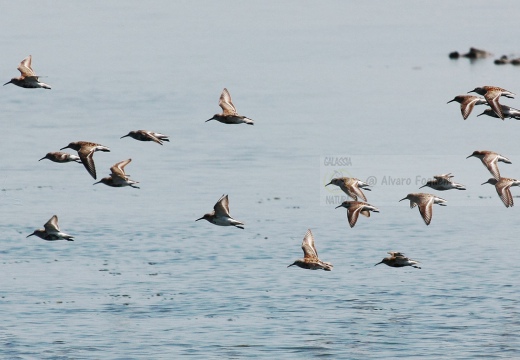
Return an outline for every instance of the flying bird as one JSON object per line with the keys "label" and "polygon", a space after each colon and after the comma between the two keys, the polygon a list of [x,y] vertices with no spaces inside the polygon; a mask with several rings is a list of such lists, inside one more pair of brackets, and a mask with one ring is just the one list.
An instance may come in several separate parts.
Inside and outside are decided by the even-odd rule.
{"label": "flying bird", "polygon": [[367,203],[358,201],[345,201],[335,208],[343,207],[347,209],[347,217],[351,228],[354,227],[360,214],[370,218],[370,211],[379,212],[379,209]]}
{"label": "flying bird", "polygon": [[469,95],[458,95],[451,100],[446,103],[456,102],[460,103],[460,108],[463,119],[466,120],[472,111],[475,105],[479,105],[487,103],[486,99],[477,96]]}
{"label": "flying bird", "polygon": [[228,195],[222,195],[221,197],[214,206],[214,210],[211,212],[204,215],[200,218],[194,221],[198,221],[203,219],[213,224],[221,226],[234,226],[238,228],[245,229],[242,225],[246,225],[245,224],[232,218],[229,212],[229,202]]}
{"label": "flying bird", "polygon": [[477,150],[470,155],[466,158],[474,157],[479,158],[496,180],[500,178],[500,173],[498,167],[498,161],[510,164],[513,163],[509,159],[499,154],[492,151],[482,150],[483,151]]}
{"label": "flying bird", "polygon": [[76,142],[72,142],[68,145],[60,149],[61,150],[68,148],[70,148],[77,151],[80,159],[86,169],[93,178],[97,180],[95,165],[93,160],[93,156],[94,152],[99,151],[109,152],[111,150],[107,147],[99,144],[83,141],[78,141]]}
{"label": "flying bird", "polygon": [[502,96],[510,98],[514,98],[515,94],[509,91],[499,87],[493,86],[485,86],[481,87],[478,87],[473,90],[468,92],[469,93],[474,92],[480,95],[483,95],[485,99],[491,108],[496,114],[500,118],[504,121],[504,115],[501,108],[499,101],[500,96]]}
{"label": "flying bird", "polygon": [[124,187],[128,186],[139,189],[139,187],[134,185],[140,183],[129,179],[129,175],[126,174],[124,170],[125,166],[131,162],[131,158],[126,160],[122,161],[115,164],[110,168],[111,172],[110,176],[102,178],[102,179],[94,184],[102,183],[109,186],[114,187]]}
{"label": "flying bird", "polygon": [[168,136],[163,134],[150,131],[146,130],[137,130],[135,131],[131,131],[126,135],[122,136],[121,139],[125,137],[130,137],[137,140],[142,141],[153,141],[161,145],[163,145],[163,141],[165,141],[169,142]]}
{"label": "flying bird", "polygon": [[[510,119],[520,120],[520,110],[518,109],[513,108],[506,105],[501,105],[500,107],[504,118],[512,118]],[[489,116],[496,118],[500,118],[499,117],[492,108],[487,108],[480,114],[476,116],[486,115]]]}
{"label": "flying bird", "polygon": [[412,260],[407,257],[403,254],[399,252],[397,252],[389,251],[390,257],[383,258],[382,261],[374,265],[375,266],[380,264],[383,263],[391,267],[400,267],[409,266],[420,269],[422,268],[416,265],[420,262],[413,260]]}
{"label": "flying bird", "polygon": [[446,200],[431,194],[423,193],[410,193],[404,198],[399,201],[410,200],[410,208],[415,208],[413,207],[418,206],[421,215],[426,225],[430,224],[432,217],[433,208],[433,204],[438,204],[442,206],[448,206],[444,203],[448,202]]}
{"label": "flying bird", "polygon": [[45,156],[38,160],[40,161],[46,159],[48,159],[54,162],[60,163],[73,162],[71,161],[81,163],[79,156],[70,154],[63,152],[50,152],[45,155]]}
{"label": "flying bird", "polygon": [[369,187],[370,185],[364,182],[363,182],[356,178],[344,177],[340,177],[338,178],[334,178],[327,184],[324,186],[332,185],[330,184],[340,187],[341,190],[350,197],[355,200],[358,200],[358,197],[362,199],[363,201],[367,201],[366,197],[361,189],[364,189],[368,191],[372,191]]}
{"label": "flying bird", "polygon": [[327,271],[331,271],[334,266],[330,263],[321,261],[318,256],[317,249],[316,251],[314,238],[310,229],[308,229],[303,239],[302,243],[302,247],[304,254],[304,258],[296,260],[290,265],[288,267],[295,265],[301,268],[313,270],[321,269]]}
{"label": "flying bird", "polygon": [[8,84],[13,84],[20,87],[27,88],[37,88],[52,89],[49,85],[39,81],[39,76],[36,75],[32,68],[31,64],[32,60],[32,56],[30,55],[22,60],[17,69],[21,72],[21,76],[17,77],[13,77],[10,81],[4,84],[4,86]]}
{"label": "flying bird", "polygon": [[490,178],[485,182],[480,185],[483,185],[488,183],[494,185],[498,195],[506,207],[510,207],[514,206],[513,197],[510,190],[511,186],[520,186],[520,180],[510,178],[506,178],[500,177],[498,180],[494,178]]}
{"label": "flying bird", "polygon": [[74,241],[72,236],[65,233],[61,231],[58,225],[58,217],[54,214],[49,221],[44,224],[44,229],[38,229],[33,232],[26,237],[34,236],[33,235],[45,240],[50,241],[61,240]]}
{"label": "flying bird", "polygon": [[465,186],[461,184],[454,182],[451,180],[454,176],[449,173],[447,174],[435,175],[433,180],[428,180],[424,185],[419,188],[422,188],[427,186],[436,190],[443,191],[453,189],[462,190],[466,190]]}
{"label": "flying bird", "polygon": [[211,120],[216,120],[222,123],[229,124],[236,124],[245,123],[250,125],[254,125],[254,121],[244,116],[238,114],[236,109],[232,102],[231,97],[227,89],[225,87],[221,94],[219,101],[219,106],[222,108],[223,112],[222,114],[216,114],[211,118],[205,121],[207,122]]}

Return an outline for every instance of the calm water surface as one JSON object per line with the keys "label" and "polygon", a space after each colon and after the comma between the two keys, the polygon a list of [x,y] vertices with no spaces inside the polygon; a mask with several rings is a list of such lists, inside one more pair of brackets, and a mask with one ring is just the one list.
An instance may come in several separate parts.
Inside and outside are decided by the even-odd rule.
{"label": "calm water surface", "polygon": [[[458,105],[445,102],[480,85],[497,85],[518,93],[519,67],[494,65],[491,59],[477,62],[448,60],[447,53],[476,46],[496,54],[518,54],[519,27],[504,25],[504,15],[520,12],[518,2],[469,1],[420,3],[410,1],[357,3],[245,2],[87,2],[5,2],[0,13],[0,79],[5,82],[17,75],[16,66],[26,55],[33,54],[33,67],[52,87],[51,91],[22,89],[11,85],[2,88],[1,223],[0,358],[27,359],[317,358],[352,359],[381,358],[520,359],[520,309],[518,299],[518,208],[504,209],[492,186],[480,186],[490,175],[477,159],[464,159],[476,149],[490,149],[509,157],[514,164],[500,166],[504,176],[520,177],[519,122],[474,116],[463,122]],[[350,159],[342,169],[352,176],[375,181],[368,201],[382,210],[349,229],[345,210],[325,200],[338,192],[324,189],[324,179],[332,170],[323,163],[326,156]],[[95,185],[81,164],[58,164],[37,159],[78,139],[109,145],[111,152],[95,154],[98,177],[107,175],[112,164],[130,157],[133,161],[125,170],[142,185],[140,190]],[[447,207],[435,206],[432,224],[426,228],[417,210],[398,200],[417,190],[422,179],[450,171],[469,189],[438,194],[449,201]],[[332,273],[285,267],[302,255],[300,245],[307,228],[312,228],[321,259],[335,264]],[[239,112],[256,120],[255,126],[230,126],[204,121],[220,110],[217,97],[227,87]],[[247,224],[245,231],[193,221],[209,211],[221,194],[229,194],[231,215]],[[55,214],[59,216],[61,229],[76,236],[76,242],[46,242],[28,235]],[[398,250],[421,262],[422,269],[374,267],[391,250]],[[172,136],[164,146],[118,138],[135,129],[148,129]],[[520,107],[516,100],[503,101],[511,106]]]}

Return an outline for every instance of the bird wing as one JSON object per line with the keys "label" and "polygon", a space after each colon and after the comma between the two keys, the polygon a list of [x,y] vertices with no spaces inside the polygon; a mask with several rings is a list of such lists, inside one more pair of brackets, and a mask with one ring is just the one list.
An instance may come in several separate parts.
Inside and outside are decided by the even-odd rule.
{"label": "bird wing", "polygon": [[232,102],[231,97],[227,89],[225,88],[224,88],[221,94],[219,102],[219,106],[222,108],[224,116],[225,115],[237,115],[237,112],[235,107]]}
{"label": "bird wing", "polygon": [[93,156],[95,149],[94,147],[82,146],[78,152],[79,158],[80,156],[81,161],[91,176],[95,179],[97,178],[96,176],[96,172],[95,165],[93,160]]}
{"label": "bird wing", "polygon": [[315,247],[314,242],[314,238],[312,233],[310,229],[308,229],[303,239],[302,244],[302,249],[304,253],[304,258],[310,258],[314,259],[314,258],[318,259],[318,254]]}
{"label": "bird wing", "polygon": [[484,96],[489,105],[496,114],[503,120],[504,120],[504,116],[499,101],[499,97],[501,96],[502,92],[499,90],[488,90]]}
{"label": "bird wing", "polygon": [[400,253],[402,252],[388,251],[390,252],[386,252],[389,254],[396,257],[404,257],[404,254]]}
{"label": "bird wing", "polygon": [[501,179],[495,184],[495,186],[496,190],[500,198],[506,207],[511,207],[514,205],[513,202],[513,198],[510,190],[511,184],[511,182]]}
{"label": "bird wing", "polygon": [[429,225],[431,221],[434,198],[430,197],[428,201],[424,201],[418,204],[419,211],[422,217],[426,224],[427,225]]}
{"label": "bird wing", "polygon": [[360,212],[362,207],[354,205],[354,206],[349,207],[347,213],[347,217],[351,228],[354,227],[357,221]]}
{"label": "bird wing", "polygon": [[36,77],[36,76],[31,66],[32,57],[30,54],[29,56],[22,60],[17,69],[19,70],[22,75],[22,76],[27,77]]}
{"label": "bird wing", "polygon": [[454,176],[450,174],[452,173],[446,173],[448,174],[434,175],[434,177],[435,179],[440,180],[444,180],[451,181],[450,179],[454,177]]}
{"label": "bird wing", "polygon": [[474,108],[474,107],[476,103],[479,99],[478,97],[474,97],[470,96],[471,97],[466,97],[461,103],[460,107],[462,116],[464,120],[466,120]]}
{"label": "bird wing", "polygon": [[144,131],[145,136],[146,136],[153,141],[161,145],[163,145],[163,141],[156,136],[156,134],[150,131]]}
{"label": "bird wing", "polygon": [[46,223],[44,225],[45,230],[47,234],[57,233],[61,231],[60,230],[58,224],[58,219],[56,215],[53,215],[50,220]]}
{"label": "bird wing", "polygon": [[112,178],[119,178],[123,180],[127,180],[127,175],[125,174],[124,167],[129,164],[132,160],[131,159],[127,159],[127,160],[122,161],[115,164],[110,168]]}
{"label": "bird wing", "polygon": [[222,196],[217,202],[214,207],[215,215],[218,217],[230,217],[229,210],[229,202],[228,195],[222,195]]}
{"label": "bird wing", "polygon": [[500,176],[500,172],[499,171],[497,161],[498,163],[497,157],[495,153],[488,153],[483,157],[481,161],[487,168],[494,177],[495,179],[499,180]]}
{"label": "bird wing", "polygon": [[344,193],[355,201],[359,200],[357,198],[358,195],[353,191],[352,190],[351,186],[345,184],[345,182],[342,182],[338,185],[340,188]]}
{"label": "bird wing", "polygon": [[366,197],[362,191],[358,186],[359,185],[355,184],[353,185],[347,185],[345,186],[347,190],[347,195],[351,196],[354,200],[357,200],[357,197],[360,197],[364,201],[366,202],[367,201]]}

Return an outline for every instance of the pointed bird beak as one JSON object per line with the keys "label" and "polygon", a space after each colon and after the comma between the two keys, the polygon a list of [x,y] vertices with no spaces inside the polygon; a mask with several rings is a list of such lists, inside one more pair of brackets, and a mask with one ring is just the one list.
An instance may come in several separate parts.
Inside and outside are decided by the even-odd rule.
{"label": "pointed bird beak", "polygon": [[332,183],[332,181],[327,184],[325,186],[331,185]]}
{"label": "pointed bird beak", "polygon": [[406,196],[405,198],[404,198],[398,201],[400,202],[404,200],[407,200]]}
{"label": "pointed bird beak", "polygon": [[472,154],[468,156],[467,155],[466,159],[472,157],[474,155]]}
{"label": "pointed bird beak", "polygon": [[11,83],[13,81],[10,81],[6,83],[2,86],[4,86]]}
{"label": "pointed bird beak", "polygon": [[27,238],[34,235],[34,233],[32,233],[27,236],[25,237]]}
{"label": "pointed bird beak", "polygon": [[449,101],[448,100],[447,104],[452,102],[456,100],[454,99],[453,99]]}
{"label": "pointed bird beak", "polygon": [[204,216],[200,218],[195,220],[196,221],[198,221],[204,219]]}
{"label": "pointed bird beak", "polygon": [[46,159],[46,157],[42,157],[42,158],[37,161],[40,161],[44,159]]}
{"label": "pointed bird beak", "polygon": [[214,119],[215,118],[211,118],[205,121],[206,122],[207,122]]}
{"label": "pointed bird beak", "polygon": [[476,91],[473,90],[471,91],[469,91],[468,94]]}
{"label": "pointed bird beak", "polygon": [[375,264],[374,266],[376,266],[384,262],[382,261],[380,262]]}
{"label": "pointed bird beak", "polygon": [[126,135],[125,135],[119,138],[121,139],[125,137],[128,137],[130,135],[128,134]]}
{"label": "pointed bird beak", "polygon": [[334,208],[336,209],[343,206],[342,204],[336,207]]}
{"label": "pointed bird beak", "polygon": [[485,182],[480,185],[488,184],[489,182],[489,180]]}
{"label": "pointed bird beak", "polygon": [[95,185],[100,183],[103,181],[99,181],[94,183],[92,184]]}
{"label": "pointed bird beak", "polygon": [[426,184],[422,186],[418,189],[428,186]]}
{"label": "pointed bird beak", "polygon": [[67,146],[64,147],[59,150],[63,150],[69,147]]}

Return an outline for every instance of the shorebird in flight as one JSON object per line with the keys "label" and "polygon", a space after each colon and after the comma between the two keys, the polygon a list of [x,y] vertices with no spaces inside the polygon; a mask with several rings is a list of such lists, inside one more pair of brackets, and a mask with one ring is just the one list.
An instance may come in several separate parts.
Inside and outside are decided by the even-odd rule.
{"label": "shorebird in flight", "polygon": [[74,241],[72,236],[65,233],[61,231],[58,225],[58,219],[56,215],[53,215],[49,221],[44,224],[44,229],[38,229],[33,232],[26,237],[34,236],[33,235],[45,240],[50,241],[61,240]]}
{"label": "shorebird in flight", "polygon": [[500,173],[498,167],[498,161],[506,163],[511,164],[511,161],[507,158],[499,154],[492,151],[482,150],[483,151],[476,150],[466,158],[475,157],[479,158],[496,180],[500,178]]}
{"label": "shorebird in flight", "polygon": [[410,193],[404,198],[399,201],[410,200],[410,208],[415,208],[413,207],[418,206],[421,215],[426,225],[430,224],[432,217],[433,208],[433,204],[438,204],[442,206],[446,206],[446,200],[431,194],[423,193]]}
{"label": "shorebird in flight", "polygon": [[32,68],[31,64],[32,60],[32,56],[30,55],[22,60],[17,69],[21,72],[21,76],[12,78],[9,82],[5,83],[4,86],[8,84],[13,84],[20,87],[27,88],[37,88],[52,89],[49,85],[39,81],[39,76],[36,75]]}
{"label": "shorebird in flight", "polygon": [[111,172],[111,175],[103,178],[99,181],[93,184],[102,183],[109,186],[114,187],[123,187],[128,186],[139,189],[139,187],[134,185],[140,183],[129,179],[129,175],[126,174],[124,170],[125,166],[131,162],[131,158],[126,160],[122,161],[115,164],[110,168]]}
{"label": "shorebird in flight", "polygon": [[361,189],[364,189],[368,191],[372,191],[369,187],[370,185],[364,182],[363,182],[356,178],[344,177],[340,177],[338,178],[334,178],[327,184],[325,186],[331,185],[335,185],[337,186],[350,197],[355,200],[358,200],[358,197],[362,199],[366,203],[367,199]]}
{"label": "shorebird in flight", "polygon": [[473,90],[468,92],[469,93],[474,92],[484,96],[485,99],[491,108],[496,114],[500,118],[504,121],[504,115],[501,108],[499,101],[500,96],[502,96],[510,98],[514,98],[515,94],[509,91],[499,87],[493,86],[484,86],[482,87],[478,87]]}
{"label": "shorebird in flight", "polygon": [[355,226],[360,213],[361,214],[367,217],[370,217],[370,211],[379,212],[379,209],[367,203],[358,201],[345,201],[340,205],[335,208],[343,207],[347,209],[347,217],[351,228]]}
{"label": "shorebird in flight", "polygon": [[45,155],[45,156],[38,160],[40,161],[46,159],[48,159],[54,162],[61,163],[72,162],[72,161],[76,162],[81,163],[79,156],[70,154],[63,152],[50,152]]}
{"label": "shorebird in flight", "polygon": [[314,238],[310,229],[308,229],[306,233],[302,242],[302,247],[304,254],[304,258],[296,260],[290,265],[288,267],[295,265],[301,268],[307,269],[314,270],[322,269],[326,271],[331,271],[334,266],[330,263],[321,261],[318,256],[317,250],[316,250],[314,242]]}
{"label": "shorebird in flight", "polygon": [[97,180],[95,165],[93,160],[93,156],[94,152],[99,151],[109,152],[111,150],[107,147],[99,144],[83,141],[78,141],[76,142],[72,142],[68,145],[60,149],[61,150],[68,148],[70,148],[77,151],[80,159],[86,169],[93,178]]}
{"label": "shorebird in flight", "polygon": [[227,89],[225,87],[221,94],[219,101],[219,106],[222,108],[223,112],[222,114],[216,114],[211,118],[205,121],[207,122],[211,120],[216,120],[222,123],[229,124],[236,124],[245,123],[250,125],[254,125],[254,121],[244,116],[238,114],[236,109],[232,102],[231,97]]}
{"label": "shorebird in flight", "polygon": [[399,252],[397,252],[389,251],[390,257],[383,258],[382,261],[374,265],[375,266],[380,264],[383,263],[391,267],[398,267],[411,266],[415,268],[421,269],[422,268],[416,265],[420,262],[413,260],[412,260],[407,257],[403,254]]}
{"label": "shorebird in flight", "polygon": [[436,190],[443,191],[453,189],[462,190],[466,190],[465,186],[461,184],[454,182],[451,180],[454,176],[449,173],[447,174],[435,175],[433,180],[428,180],[425,185],[421,186],[420,189],[427,186],[432,188]]}
{"label": "shorebird in flight", "polygon": [[234,226],[238,228],[245,229],[242,225],[246,225],[245,224],[232,218],[229,212],[229,202],[228,195],[222,195],[221,197],[214,206],[214,210],[211,212],[204,215],[200,218],[194,221],[198,221],[203,219],[213,224],[221,226]]}
{"label": "shorebird in flight", "polygon": [[500,177],[498,180],[494,178],[490,178],[485,182],[480,185],[489,184],[487,183],[494,185],[498,195],[506,207],[510,207],[514,206],[513,197],[510,190],[511,186],[520,186],[520,180],[510,178],[506,178]]}
{"label": "shorebird in flight", "polygon": [[121,139],[125,137],[130,137],[137,140],[142,141],[153,141],[161,145],[163,145],[163,141],[165,141],[169,142],[168,136],[163,134],[150,131],[146,130],[137,130],[135,131],[131,131],[126,135],[122,136]]}
{"label": "shorebird in flight", "polygon": [[481,105],[487,103],[486,99],[477,96],[471,95],[458,95],[451,100],[446,103],[456,102],[460,103],[460,108],[463,119],[466,120],[472,111],[475,105]]}

